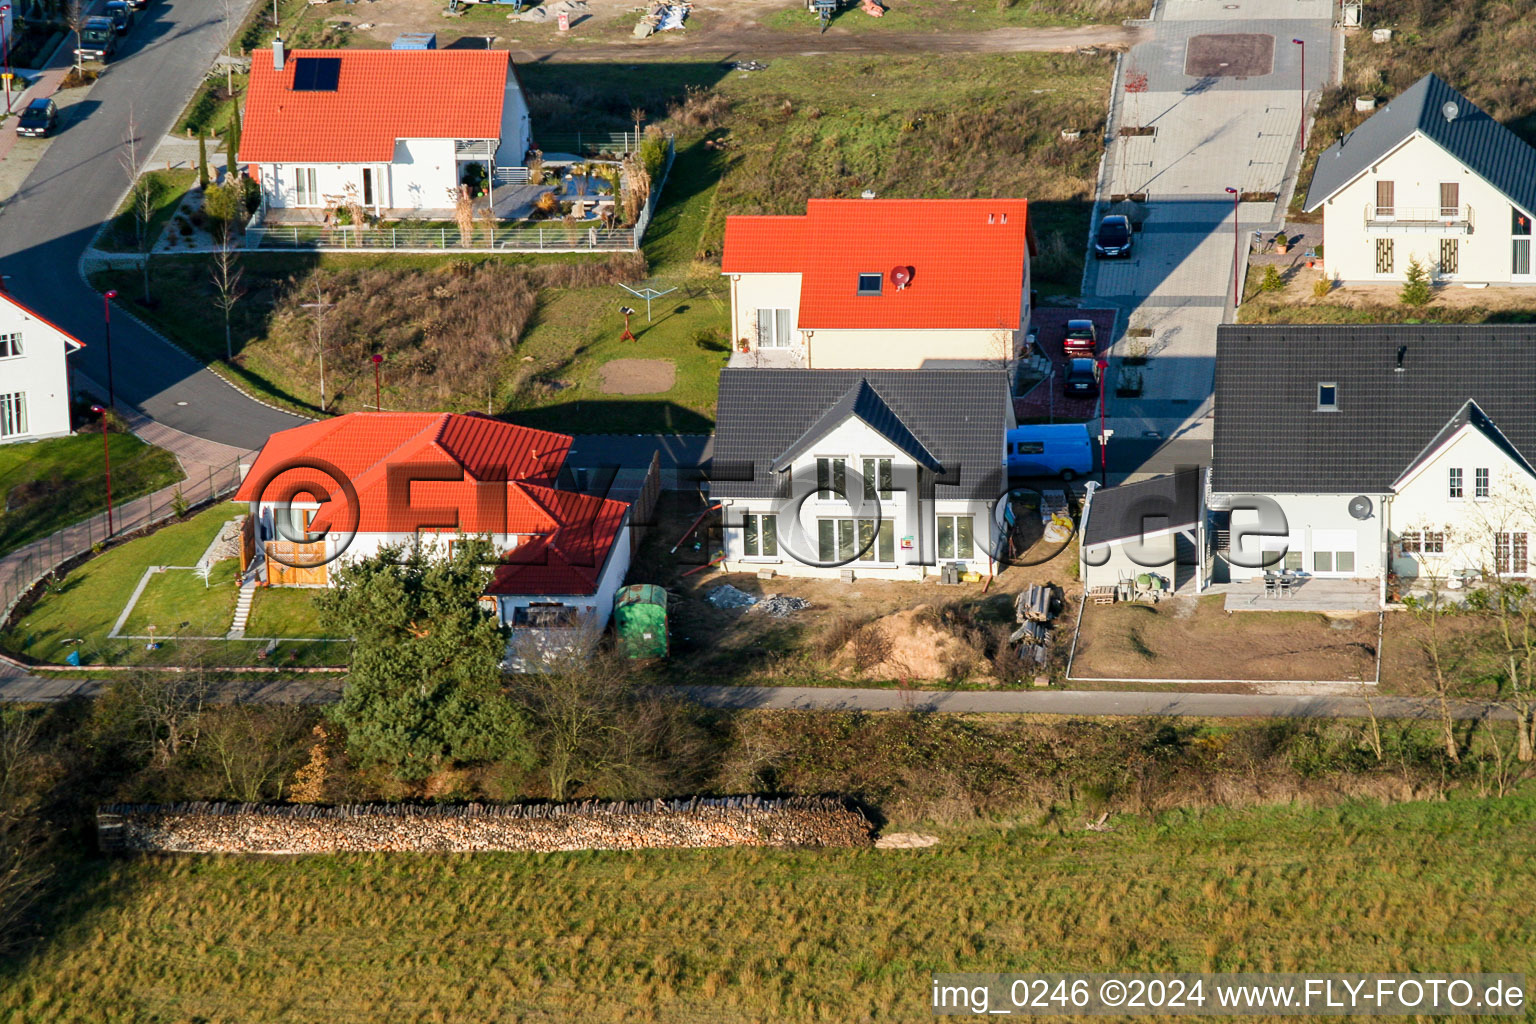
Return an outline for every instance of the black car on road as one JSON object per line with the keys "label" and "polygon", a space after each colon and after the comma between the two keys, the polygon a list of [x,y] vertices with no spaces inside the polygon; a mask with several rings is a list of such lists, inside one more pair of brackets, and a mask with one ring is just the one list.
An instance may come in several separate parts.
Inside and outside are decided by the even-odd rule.
{"label": "black car on road", "polygon": [[1121,215],[1108,215],[1101,220],[1094,241],[1094,250],[1096,258],[1114,257],[1130,257],[1134,243],[1133,229],[1127,216]]}
{"label": "black car on road", "polygon": [[55,101],[47,98],[37,98],[30,101],[19,116],[16,131],[18,136],[37,137],[46,137],[57,127],[58,113]]}
{"label": "black car on road", "polygon": [[1069,361],[1063,377],[1063,390],[1066,397],[1093,398],[1098,396],[1100,388],[1100,368],[1096,359],[1082,358],[1074,358]]}
{"label": "black car on road", "polygon": [[86,19],[79,33],[80,42],[73,52],[83,60],[98,60],[104,63],[108,61],[115,51],[117,34],[114,22],[111,18],[100,16],[93,16]]}

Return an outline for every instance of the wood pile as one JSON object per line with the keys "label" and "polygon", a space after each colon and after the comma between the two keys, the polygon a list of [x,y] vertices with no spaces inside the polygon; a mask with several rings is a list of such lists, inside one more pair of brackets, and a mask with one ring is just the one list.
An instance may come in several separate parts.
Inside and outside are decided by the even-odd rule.
{"label": "wood pile", "polygon": [[1010,643],[1025,645],[1036,664],[1043,665],[1047,660],[1051,639],[1051,621],[1058,615],[1064,604],[1062,591],[1053,584],[1032,584],[1018,594],[1015,600],[1016,621],[1019,627],[1010,635]]}
{"label": "wood pile", "polygon": [[370,804],[337,806],[241,804],[200,802],[165,805],[106,805],[98,808],[98,840],[103,851],[130,853],[240,853],[435,852],[615,850],[744,846],[801,847],[860,847],[872,845],[872,827],[859,811],[840,799],[825,797],[765,798],[743,796],[670,800],[493,805],[476,803],[455,805]]}

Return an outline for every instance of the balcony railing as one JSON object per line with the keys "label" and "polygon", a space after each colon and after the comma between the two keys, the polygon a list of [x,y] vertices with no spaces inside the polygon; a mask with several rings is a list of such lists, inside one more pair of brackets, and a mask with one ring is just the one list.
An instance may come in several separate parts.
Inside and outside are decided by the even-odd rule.
{"label": "balcony railing", "polygon": [[1469,206],[1443,207],[1415,207],[1366,205],[1364,212],[1365,227],[1379,230],[1401,230],[1451,232],[1471,234],[1474,228],[1473,208]]}
{"label": "balcony railing", "polygon": [[455,140],[455,152],[457,156],[484,157],[494,153],[496,146],[496,140],[461,140]]}

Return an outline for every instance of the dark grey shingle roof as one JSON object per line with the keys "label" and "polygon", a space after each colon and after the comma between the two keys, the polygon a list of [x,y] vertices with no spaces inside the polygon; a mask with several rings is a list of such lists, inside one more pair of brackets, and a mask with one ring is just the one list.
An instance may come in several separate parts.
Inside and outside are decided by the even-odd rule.
{"label": "dark grey shingle roof", "polygon": [[[1428,74],[1320,155],[1303,207],[1311,212],[1396,146],[1419,130],[1528,213],[1536,212],[1536,151],[1435,74]],[[1460,111],[1454,120],[1448,122],[1441,110],[1448,101],[1456,103]]]}
{"label": "dark grey shingle roof", "polygon": [[817,443],[819,439],[850,416],[856,416],[912,458],[914,462],[936,472],[942,472],[942,465],[917,439],[867,380],[862,377],[792,445],[778,456],[771,468],[776,471],[786,468]]}
{"label": "dark grey shingle roof", "polygon": [[1171,475],[1095,490],[1090,501],[1087,521],[1081,543],[1089,546],[1138,537],[1153,529],[1179,529],[1194,526],[1200,517],[1202,483],[1199,468],[1190,468]]}
{"label": "dark grey shingle roof", "polygon": [[[1385,493],[1470,401],[1527,462],[1536,451],[1536,327],[1505,325],[1386,325],[1382,326],[1224,325],[1218,329],[1214,442],[1210,490],[1227,493]],[[1317,413],[1317,384],[1330,381],[1338,385],[1338,412]],[[1395,372],[1398,349],[1405,347],[1403,373]]]}
{"label": "dark grey shingle roof", "polygon": [[941,498],[994,499],[1006,491],[1007,481],[1003,465],[1009,403],[1007,376],[994,369],[818,370],[740,368],[723,370],[720,374],[711,488],[711,497],[773,497],[778,493],[771,465],[807,435],[807,425],[819,422],[862,381],[867,381],[900,426],[944,468],[935,494]]}

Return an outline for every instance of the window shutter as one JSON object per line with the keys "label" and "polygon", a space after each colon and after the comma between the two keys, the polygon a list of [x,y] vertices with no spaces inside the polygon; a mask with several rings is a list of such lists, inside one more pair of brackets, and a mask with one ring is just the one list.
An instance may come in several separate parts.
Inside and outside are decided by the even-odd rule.
{"label": "window shutter", "polygon": [[1395,205],[1395,189],[1393,181],[1379,179],[1376,183],[1376,203],[1378,215],[1385,215],[1389,216],[1393,214]]}

